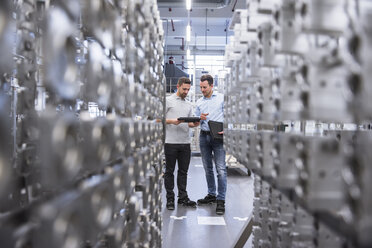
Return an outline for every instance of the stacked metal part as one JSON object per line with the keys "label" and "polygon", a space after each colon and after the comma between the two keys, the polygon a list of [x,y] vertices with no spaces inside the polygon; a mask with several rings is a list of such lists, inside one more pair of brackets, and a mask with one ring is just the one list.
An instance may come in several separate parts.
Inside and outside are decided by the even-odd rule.
{"label": "stacked metal part", "polygon": [[225,131],[225,149],[260,177],[256,185],[261,185],[254,203],[255,236],[254,241],[255,247],[372,247],[372,185],[369,179],[372,175],[371,156],[368,149],[372,144],[372,111],[370,100],[372,94],[370,81],[372,69],[372,44],[371,21],[372,1],[336,0],[263,0],[257,1],[247,1],[247,9],[238,11],[231,26],[236,34],[226,49],[226,64],[232,68],[226,86]]}
{"label": "stacked metal part", "polygon": [[0,2],[0,87],[0,247],[161,247],[161,184],[164,129],[164,109],[163,40],[162,24],[155,0],[43,0],[9,1]]}

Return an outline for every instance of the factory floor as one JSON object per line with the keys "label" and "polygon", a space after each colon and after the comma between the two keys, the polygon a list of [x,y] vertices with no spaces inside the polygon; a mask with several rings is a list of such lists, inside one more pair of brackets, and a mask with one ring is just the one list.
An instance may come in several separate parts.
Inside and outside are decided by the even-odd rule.
{"label": "factory floor", "polygon": [[[176,204],[175,210],[167,210],[165,206],[166,204],[165,190],[163,186],[163,227],[162,231],[163,243],[163,248],[187,248],[191,247],[206,248],[228,248],[233,247],[252,212],[253,206],[253,178],[247,176],[246,171],[229,167],[228,170],[226,201],[226,210],[225,214],[220,216],[215,213],[216,204],[197,206],[197,209],[184,207]],[[196,201],[207,194],[207,188],[204,171],[202,164],[201,157],[191,157],[189,172],[187,190],[190,199]],[[243,248],[252,248],[252,234]],[[175,188],[175,193],[177,197],[177,191]]]}

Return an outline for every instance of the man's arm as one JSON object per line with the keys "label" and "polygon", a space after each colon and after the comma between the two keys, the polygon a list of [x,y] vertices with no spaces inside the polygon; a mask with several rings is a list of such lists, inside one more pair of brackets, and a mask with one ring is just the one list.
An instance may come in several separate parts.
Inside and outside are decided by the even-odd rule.
{"label": "man's arm", "polygon": [[183,122],[185,121],[180,121],[177,119],[166,119],[166,124],[169,124],[178,125]]}
{"label": "man's arm", "polygon": [[187,126],[192,127],[196,127],[200,125],[200,122],[191,122],[187,124],[189,125]]}

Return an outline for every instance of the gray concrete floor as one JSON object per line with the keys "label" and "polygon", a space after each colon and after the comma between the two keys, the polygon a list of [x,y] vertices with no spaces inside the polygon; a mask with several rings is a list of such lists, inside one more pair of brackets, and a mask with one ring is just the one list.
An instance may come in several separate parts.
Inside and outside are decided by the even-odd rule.
{"label": "gray concrete floor", "polygon": [[[216,215],[215,210],[216,204],[204,206],[199,206],[195,209],[176,205],[175,210],[170,211],[165,208],[166,201],[164,187],[163,190],[163,227],[162,231],[163,241],[163,248],[184,248],[188,247],[209,248],[226,248],[233,247],[246,223],[244,219],[250,216],[253,208],[253,178],[239,170],[230,168],[228,170],[228,181],[226,199],[226,211],[224,216]],[[195,201],[204,197],[207,193],[207,188],[204,171],[200,157],[192,157],[190,165],[187,188],[190,199]],[[198,217],[224,217],[217,220],[224,220],[227,225],[204,225],[198,224]],[[252,234],[244,248],[252,248]],[[175,192],[177,197],[177,188]]]}

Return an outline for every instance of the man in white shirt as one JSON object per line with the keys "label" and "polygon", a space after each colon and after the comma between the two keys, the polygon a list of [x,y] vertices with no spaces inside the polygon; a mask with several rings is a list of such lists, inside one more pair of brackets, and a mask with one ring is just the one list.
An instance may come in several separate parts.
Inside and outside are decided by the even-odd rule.
{"label": "man in white shirt", "polygon": [[190,161],[191,153],[189,131],[189,127],[195,127],[199,125],[199,122],[193,123],[185,123],[177,119],[180,117],[192,117],[192,104],[185,99],[191,87],[191,82],[187,77],[183,77],[178,80],[177,87],[177,92],[166,98],[166,135],[164,151],[165,150],[166,165],[164,177],[164,186],[165,184],[167,202],[166,206],[168,210],[174,210],[175,195],[173,191],[174,187],[174,173],[176,162],[178,163],[177,181],[178,195],[178,204],[190,207],[196,207],[196,202],[189,199],[186,188],[187,184],[187,175]]}

